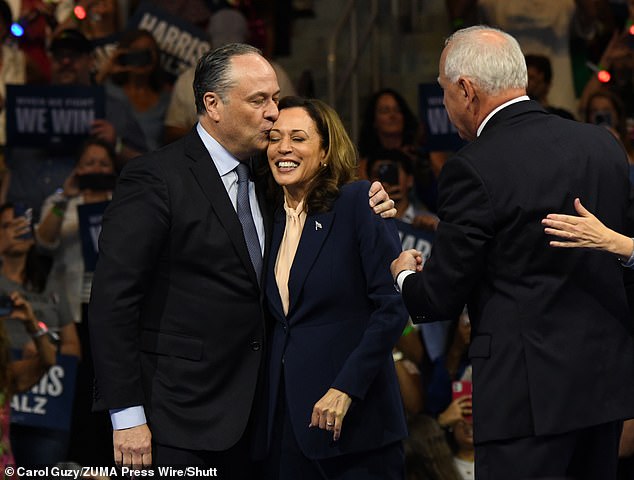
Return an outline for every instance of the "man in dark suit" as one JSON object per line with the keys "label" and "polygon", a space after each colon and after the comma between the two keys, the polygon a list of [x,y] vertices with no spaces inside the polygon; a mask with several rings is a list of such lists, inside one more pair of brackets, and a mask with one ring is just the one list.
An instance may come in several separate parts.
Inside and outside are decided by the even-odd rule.
{"label": "man in dark suit", "polygon": [[[258,50],[245,44],[230,44],[210,52],[199,60],[193,86],[200,121],[186,137],[164,148],[130,162],[122,172],[111,204],[105,214],[89,313],[89,321],[95,368],[95,408],[111,410],[115,463],[139,468],[154,465],[184,465],[216,467],[223,478],[252,479],[249,449],[265,336],[260,285],[262,254],[267,249],[270,218],[261,183],[245,177],[238,183],[239,167],[260,154],[268,144],[268,133],[278,114],[279,87],[274,71]],[[243,233],[242,219],[236,214],[241,187],[248,207],[251,236]],[[371,205],[385,199],[385,191],[370,197]],[[390,199],[374,211],[394,206]]]}
{"label": "man in dark suit", "polygon": [[607,479],[616,477],[617,450],[622,420],[634,416],[634,350],[627,328],[628,312],[620,264],[611,255],[581,250],[560,251],[550,248],[539,221],[550,211],[569,211],[575,197],[580,195],[612,228],[622,228],[628,197],[627,159],[622,148],[607,130],[550,115],[526,96],[527,69],[517,41],[501,31],[483,27],[474,27],[456,32],[447,42],[440,60],[440,80],[449,117],[463,138],[472,141],[445,164],[439,181],[440,219],[432,255],[423,268],[417,251],[403,252],[390,267],[412,317],[416,323],[456,317],[467,302],[472,325],[472,339],[469,354],[473,367],[473,402],[476,478],[491,480],[546,478]]}

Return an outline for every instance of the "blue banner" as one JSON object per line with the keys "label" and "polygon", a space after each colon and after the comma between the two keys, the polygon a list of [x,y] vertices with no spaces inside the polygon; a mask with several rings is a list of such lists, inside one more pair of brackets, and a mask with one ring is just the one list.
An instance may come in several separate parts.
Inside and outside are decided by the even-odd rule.
{"label": "blue banner", "polygon": [[6,85],[7,146],[31,147],[35,145],[45,148],[76,150],[78,146],[89,134],[93,120],[105,117],[104,87],[82,86]]}
{"label": "blue banner", "polygon": [[[51,367],[42,377],[39,382],[27,392],[16,394],[11,398],[11,423],[29,426],[68,431],[70,427],[72,415],[77,366],[77,356],[57,355],[57,364]],[[21,352],[13,352],[19,356]]]}
{"label": "blue banner", "polygon": [[426,146],[429,151],[457,151],[467,143],[459,137],[457,130],[452,124],[443,103],[443,92],[441,87],[436,83],[430,83],[426,84],[419,84],[419,114],[426,128]]}
{"label": "blue banner", "polygon": [[423,261],[426,261],[431,252],[434,236],[433,232],[417,228],[408,223],[395,219],[396,225],[401,241],[403,250],[412,249],[412,248],[422,252]]}
{"label": "blue banner", "polygon": [[161,49],[161,65],[172,81],[187,68],[195,65],[200,57],[212,48],[206,32],[180,18],[168,14],[159,8],[148,2],[142,2],[128,22],[126,29],[142,29],[151,32]]}
{"label": "blue banner", "polygon": [[103,214],[110,201],[78,205],[79,230],[81,241],[82,253],[84,261],[84,268],[85,272],[94,272],[96,265],[98,254],[98,240],[101,230]]}

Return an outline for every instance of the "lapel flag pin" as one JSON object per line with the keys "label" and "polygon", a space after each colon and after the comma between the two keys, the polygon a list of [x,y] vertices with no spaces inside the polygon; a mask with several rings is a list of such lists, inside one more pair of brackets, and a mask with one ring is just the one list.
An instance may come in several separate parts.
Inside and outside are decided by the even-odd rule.
{"label": "lapel flag pin", "polygon": [[315,230],[323,229],[322,228],[322,224],[317,221],[315,221]]}

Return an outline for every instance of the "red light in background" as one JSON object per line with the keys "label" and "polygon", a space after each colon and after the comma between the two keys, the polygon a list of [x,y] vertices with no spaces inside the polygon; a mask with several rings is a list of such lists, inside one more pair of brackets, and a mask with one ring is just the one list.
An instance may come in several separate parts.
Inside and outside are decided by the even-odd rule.
{"label": "red light in background", "polygon": [[629,26],[628,31],[630,35],[634,35],[634,24],[633,24]]}
{"label": "red light in background", "polygon": [[611,80],[611,76],[609,72],[606,70],[600,70],[597,74],[597,76],[598,80],[602,83],[607,83]]}
{"label": "red light in background", "polygon": [[84,20],[86,17],[86,11],[84,7],[77,5],[79,6],[75,6],[73,11],[76,18],[80,20]]}

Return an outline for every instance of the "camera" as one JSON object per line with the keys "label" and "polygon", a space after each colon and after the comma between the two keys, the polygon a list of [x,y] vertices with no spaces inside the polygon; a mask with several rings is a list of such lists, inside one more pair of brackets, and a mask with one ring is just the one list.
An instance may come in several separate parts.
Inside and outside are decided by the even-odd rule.
{"label": "camera", "polygon": [[597,125],[601,125],[613,127],[613,121],[611,112],[607,111],[596,111],[593,115],[593,123]]}
{"label": "camera", "polygon": [[147,49],[142,49],[140,50],[131,50],[127,52],[121,54],[117,56],[117,63],[122,66],[141,67],[148,66],[153,63],[153,58],[151,50]]}
{"label": "camera", "polygon": [[397,163],[393,162],[387,162],[378,166],[377,176],[379,181],[386,184],[391,185],[399,185],[399,167]]}
{"label": "camera", "polygon": [[12,313],[13,309],[13,302],[10,296],[6,294],[0,294],[0,317],[8,316]]}
{"label": "camera", "polygon": [[104,174],[97,173],[93,174],[86,174],[77,176],[79,188],[81,190],[85,190],[87,189],[95,191],[109,191],[114,189],[116,182],[116,175],[112,174]]}

